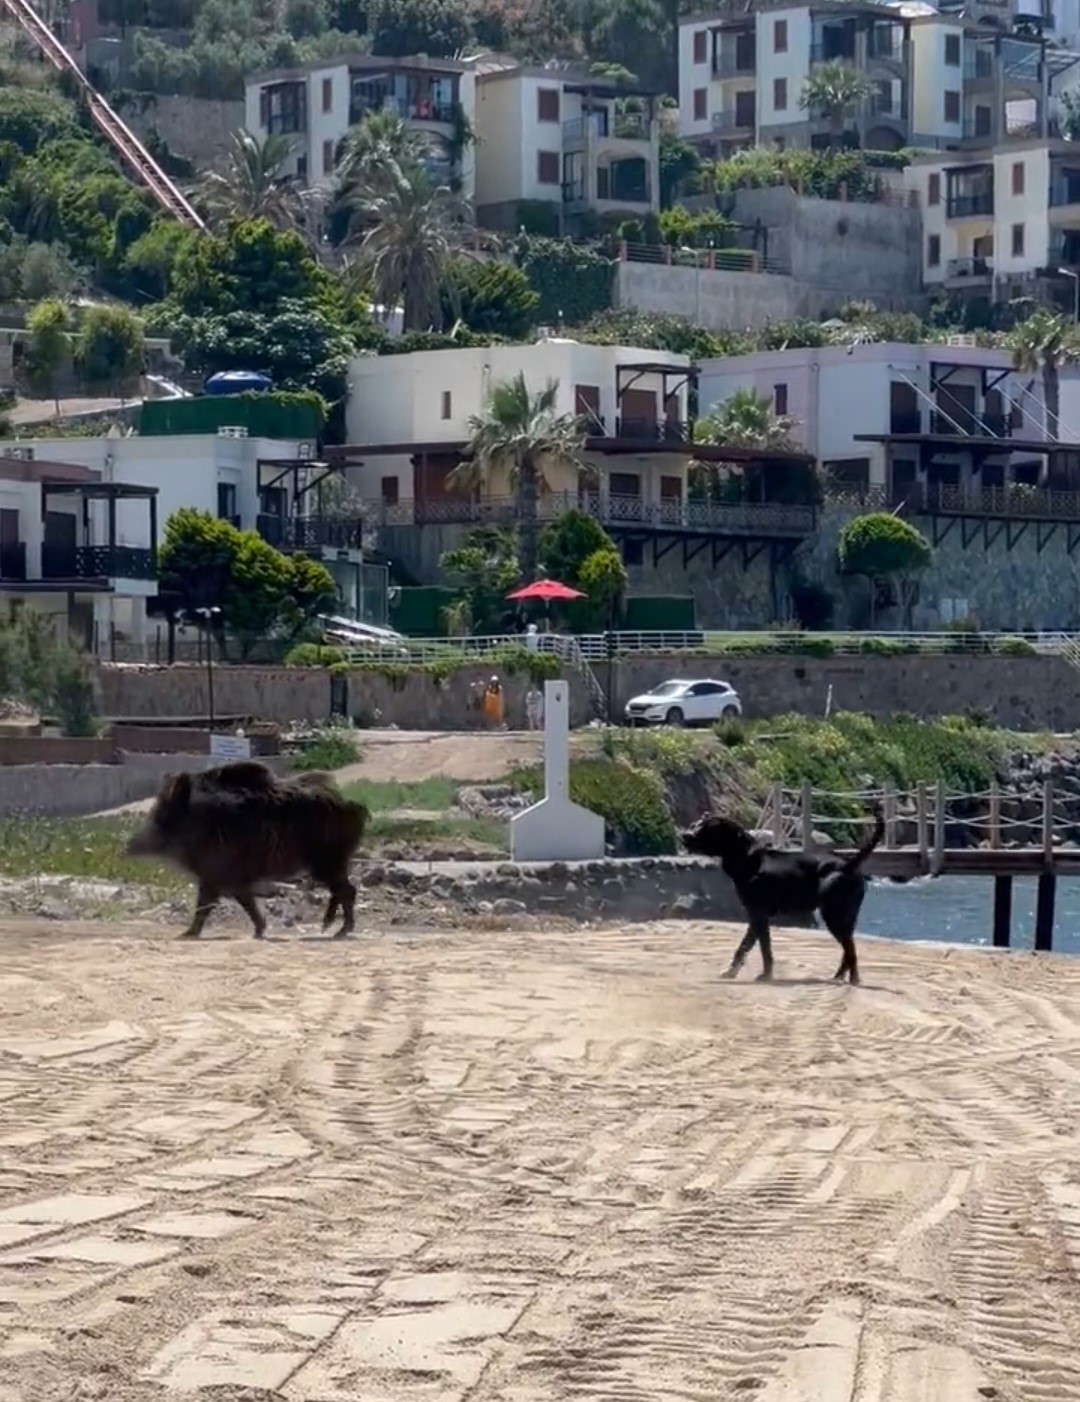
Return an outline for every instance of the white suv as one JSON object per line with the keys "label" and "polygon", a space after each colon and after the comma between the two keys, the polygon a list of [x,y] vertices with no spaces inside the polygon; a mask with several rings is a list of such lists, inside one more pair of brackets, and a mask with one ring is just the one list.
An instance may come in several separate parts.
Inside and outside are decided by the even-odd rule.
{"label": "white suv", "polygon": [[733,719],[743,714],[741,698],[727,682],[710,679],[684,681],[672,680],[663,682],[647,693],[630,699],[625,706],[624,714],[628,724],[709,725],[719,720]]}

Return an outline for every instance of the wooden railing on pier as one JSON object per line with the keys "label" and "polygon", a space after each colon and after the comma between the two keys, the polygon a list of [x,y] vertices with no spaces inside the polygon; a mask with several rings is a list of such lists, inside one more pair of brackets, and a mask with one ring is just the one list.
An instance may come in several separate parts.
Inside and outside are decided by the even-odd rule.
{"label": "wooden railing on pier", "polygon": [[952,875],[981,875],[995,878],[993,944],[1007,948],[1010,942],[1012,883],[1014,876],[1038,877],[1035,949],[1051,949],[1057,877],[1080,876],[1080,795],[1047,777],[1038,797],[1002,792],[997,784],[980,793],[951,793],[940,783],[902,792],[890,786],[857,792],[815,791],[809,784],[796,791],[775,784],[769,795],[758,825],[779,848],[808,850],[820,845],[824,836],[840,857],[854,853],[873,827],[872,809],[880,807],[886,824],[883,840],[864,866],[867,875],[904,880]]}

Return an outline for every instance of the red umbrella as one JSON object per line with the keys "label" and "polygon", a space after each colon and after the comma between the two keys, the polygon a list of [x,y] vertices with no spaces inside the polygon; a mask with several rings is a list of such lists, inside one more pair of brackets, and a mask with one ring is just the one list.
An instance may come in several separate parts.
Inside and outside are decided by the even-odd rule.
{"label": "red umbrella", "polygon": [[520,587],[506,596],[508,600],[516,601],[533,600],[571,600],[586,597],[583,593],[555,580],[541,579],[530,584]]}

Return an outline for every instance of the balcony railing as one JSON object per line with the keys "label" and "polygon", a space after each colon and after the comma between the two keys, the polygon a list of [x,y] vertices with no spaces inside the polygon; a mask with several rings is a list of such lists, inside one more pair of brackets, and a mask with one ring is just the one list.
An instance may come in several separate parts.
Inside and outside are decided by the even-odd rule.
{"label": "balcony railing", "polygon": [[992,190],[965,194],[949,195],[946,212],[948,218],[963,218],[987,215],[992,215],[994,211],[994,196]]}
{"label": "balcony railing", "polygon": [[623,439],[640,441],[644,443],[685,443],[691,441],[692,436],[690,423],[625,416],[617,417],[615,436]]}
{"label": "balcony railing", "polygon": [[837,51],[837,44],[817,42],[811,46],[810,59],[811,64],[838,62],[851,66],[855,65],[855,54],[853,45],[849,51]]}
{"label": "balcony railing", "polygon": [[993,274],[993,266],[992,261],[986,258],[972,257],[949,259],[946,268],[946,275],[948,279],[975,281],[991,280]]}
{"label": "balcony railing", "polygon": [[12,542],[0,545],[0,580],[7,581],[21,582],[26,580],[26,546],[24,542]]}
{"label": "balcony railing", "polygon": [[744,52],[723,51],[714,55],[712,66],[712,75],[716,78],[751,77],[755,75],[757,68],[756,51],[748,54]]}
{"label": "balcony railing", "polygon": [[41,547],[41,577],[45,580],[59,580],[92,581],[120,579],[153,580],[156,576],[155,562],[153,552],[144,548],[120,546],[60,546],[45,544]]}
{"label": "balcony railing", "polygon": [[922,430],[922,421],[921,414],[917,409],[909,411],[892,411],[890,418],[890,433],[895,434],[919,434]]}
{"label": "balcony railing", "polygon": [[281,517],[261,513],[256,520],[257,533],[269,544],[282,551],[307,551],[325,548],[358,549],[361,545],[362,529],[359,517],[345,516],[309,516]]}
{"label": "balcony railing", "polygon": [[426,101],[409,101],[391,96],[380,98],[354,97],[350,105],[350,122],[359,122],[368,112],[389,111],[406,121],[450,124],[454,123],[460,110],[460,104],[451,102],[445,103]]}
{"label": "balcony railing", "polygon": [[1049,197],[1049,203],[1051,207],[1059,207],[1080,204],[1080,177],[1058,179],[1051,183]]}
{"label": "balcony railing", "polygon": [[756,111],[752,107],[749,111],[735,109],[712,113],[711,124],[714,131],[753,131],[756,124]]}
{"label": "balcony railing", "polygon": [[1003,415],[975,414],[958,405],[939,412],[933,412],[930,417],[930,433],[961,438],[968,436],[987,437],[1008,437],[1012,431],[1010,419]]}
{"label": "balcony railing", "polygon": [[967,140],[977,140],[988,142],[992,135],[992,121],[985,117],[964,117],[962,124],[962,139]]}
{"label": "balcony railing", "polygon": [[1067,521],[1080,522],[1080,491],[1062,491],[1018,485],[980,489],[948,485],[914,484],[904,488],[877,487],[829,491],[828,500],[860,510],[891,509],[902,507],[910,514],[969,516],[1015,520]]}
{"label": "balcony railing", "polygon": [[995,72],[995,66],[994,55],[988,47],[978,47],[973,49],[969,47],[964,57],[963,70],[964,81],[979,81],[992,78]]}
{"label": "balcony railing", "polygon": [[[540,521],[554,520],[570,508],[580,511],[609,526],[627,525],[649,529],[723,535],[754,534],[781,537],[802,537],[813,533],[817,520],[814,506],[743,502],[726,503],[672,499],[650,503],[639,497],[606,495],[593,493],[554,493],[543,496],[537,506]],[[419,526],[432,524],[513,524],[518,510],[515,497],[475,499],[445,497],[429,501],[406,500],[395,503],[365,502],[365,518],[383,527]]]}

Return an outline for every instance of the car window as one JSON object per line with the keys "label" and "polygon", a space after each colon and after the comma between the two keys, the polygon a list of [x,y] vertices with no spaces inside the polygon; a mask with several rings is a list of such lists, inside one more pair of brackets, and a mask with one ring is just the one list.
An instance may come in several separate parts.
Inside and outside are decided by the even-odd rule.
{"label": "car window", "polygon": [[710,682],[700,682],[694,688],[694,694],[700,696],[709,696],[718,694],[721,689],[716,683]]}
{"label": "car window", "polygon": [[667,695],[681,692],[684,688],[684,683],[677,681],[666,681],[654,688],[652,694],[657,695]]}

